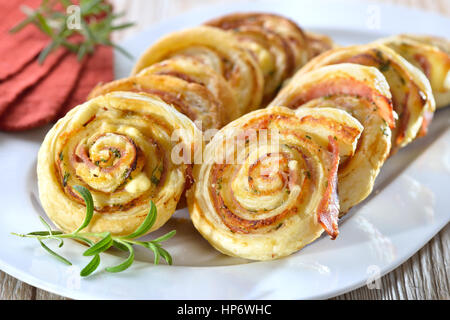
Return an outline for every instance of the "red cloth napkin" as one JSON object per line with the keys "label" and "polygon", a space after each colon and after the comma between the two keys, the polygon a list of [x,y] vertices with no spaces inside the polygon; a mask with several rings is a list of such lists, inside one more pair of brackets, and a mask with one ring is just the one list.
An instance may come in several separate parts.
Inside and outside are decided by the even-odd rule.
{"label": "red cloth napkin", "polygon": [[20,9],[20,5],[26,5],[32,8],[36,8],[40,5],[40,0],[28,0],[24,1],[11,0],[7,1],[2,1],[0,5],[0,12],[7,14],[0,19],[0,81],[5,79],[22,69],[28,63],[35,59],[40,52],[49,42],[49,38],[45,35],[37,30],[34,25],[28,25],[16,33],[10,33],[9,30],[23,20],[26,16]]}
{"label": "red cloth napkin", "polygon": [[35,0],[28,0],[22,1],[12,0],[0,2],[0,12],[9,12],[0,23],[0,54],[2,58],[0,62],[0,130],[17,131],[30,129],[55,121],[73,107],[84,102],[89,92],[100,82],[107,82],[113,80],[113,48],[104,46],[98,46],[93,54],[85,58],[83,62],[77,61],[75,54],[68,52],[64,49],[59,49],[51,53],[46,59],[43,65],[38,64],[37,57],[41,51],[50,40],[31,24],[16,34],[8,34],[9,29],[25,18],[18,8],[22,3],[36,8],[41,1]]}
{"label": "red cloth napkin", "polygon": [[[60,61],[67,52],[66,50],[61,48],[49,55],[42,65],[39,64],[35,61],[29,64],[23,69],[5,81],[0,84],[0,115],[1,117],[15,99],[22,93],[31,87],[39,83],[39,81],[49,75],[53,68],[57,66]],[[17,52],[16,55],[21,56]]]}
{"label": "red cloth napkin", "polygon": [[23,130],[36,127],[47,123],[53,120],[57,115],[70,93],[74,88],[78,77],[82,68],[82,64],[77,61],[77,55],[66,53],[58,65],[50,71],[46,77],[37,85],[20,97],[14,104],[0,119],[0,129],[4,130],[13,131]]}
{"label": "red cloth napkin", "polygon": [[88,58],[83,67],[82,75],[78,80],[76,86],[61,109],[58,116],[62,117],[70,110],[74,107],[86,101],[86,98],[91,91],[97,84],[109,82],[114,79],[113,52],[112,47],[100,46],[96,50],[94,55],[86,57]]}

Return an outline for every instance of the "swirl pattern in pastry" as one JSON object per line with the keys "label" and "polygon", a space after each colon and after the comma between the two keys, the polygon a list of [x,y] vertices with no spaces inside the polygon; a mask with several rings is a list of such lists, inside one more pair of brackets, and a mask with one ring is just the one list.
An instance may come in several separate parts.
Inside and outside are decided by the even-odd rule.
{"label": "swirl pattern in pastry", "polygon": [[325,231],[334,239],[338,234],[338,220],[339,206],[336,190],[336,181],[339,158],[351,156],[356,148],[357,140],[363,129],[360,123],[344,111],[336,109],[300,109],[296,111],[283,107],[269,107],[248,114],[234,121],[220,130],[206,147],[203,164],[194,166],[195,186],[187,192],[189,212],[195,227],[216,249],[228,255],[257,260],[267,260],[279,258],[291,254],[317,238]]}
{"label": "swirl pattern in pastry", "polygon": [[[190,186],[192,166],[188,160],[192,157],[197,143],[201,143],[201,131],[197,129],[191,120],[155,96],[126,92],[114,92],[93,99],[73,109],[48,132],[39,151],[37,168],[39,191],[41,202],[49,218],[63,231],[72,232],[81,224],[85,216],[85,205],[82,198],[74,190],[73,185],[81,185],[89,189],[93,197],[95,209],[93,218],[86,231],[99,232],[108,231],[115,235],[128,235],[140,225],[147,214],[150,200],[154,200],[158,213],[157,219],[151,231],[155,230],[164,224],[172,215],[183,192]],[[178,158],[172,155],[174,148],[179,151]]]}
{"label": "swirl pattern in pastry", "polygon": [[394,109],[399,117],[396,120],[396,125],[393,129],[392,142],[393,152],[400,148],[405,146],[414,140],[418,135],[421,130],[426,132],[428,126],[435,111],[435,102],[430,84],[428,80],[419,69],[416,68],[394,51],[383,45],[377,44],[370,44],[368,45],[347,47],[330,50],[309,62],[299,73],[300,74],[323,66],[341,63],[354,63],[374,67],[381,71],[388,82],[391,91]]}
{"label": "swirl pattern in pastry", "polygon": [[433,91],[434,97],[436,101],[436,107],[441,108],[450,105],[450,41],[446,39],[435,37],[413,35],[405,34],[378,40],[378,42],[388,46],[393,49],[411,63],[423,71],[430,81]]}
{"label": "swirl pattern in pastry", "polygon": [[216,72],[224,77],[230,85],[236,98],[239,108],[240,114],[244,114],[259,107],[262,99],[264,86],[264,78],[261,70],[258,64],[251,54],[241,46],[235,37],[231,34],[220,29],[206,26],[201,26],[172,33],[162,38],[147,49],[135,65],[132,74],[135,75],[145,68],[154,64],[175,56],[183,56],[192,57],[210,67]]}
{"label": "swirl pattern in pastry", "polygon": [[159,63],[154,64],[142,70],[138,75],[148,75],[150,74],[165,75],[176,77],[191,83],[200,84],[206,87],[209,91],[213,95],[218,106],[220,118],[222,119],[221,123],[221,127],[234,120],[240,116],[240,110],[232,89],[227,81],[219,74],[207,66],[193,58],[185,57],[173,57],[173,58],[165,60]]}
{"label": "swirl pattern in pastry", "polygon": [[238,113],[238,107],[228,83],[219,75],[209,68],[192,59],[169,59],[156,64],[141,71],[138,75],[114,81],[97,87],[90,93],[89,98],[115,91],[128,91],[146,93],[156,95],[198,124],[202,130],[217,129],[236,118]]}
{"label": "swirl pattern in pastry", "polygon": [[303,30],[293,21],[286,17],[271,13],[234,13],[211,20],[207,22],[208,25],[220,28],[226,30],[234,30],[238,32],[247,28],[259,28],[261,33],[269,33],[278,35],[282,40],[286,49],[286,53],[294,59],[294,68],[293,72],[298,68],[304,65],[311,57],[307,38]]}
{"label": "swirl pattern in pastry", "polygon": [[358,142],[358,146],[354,155],[342,159],[338,174],[338,186],[341,216],[345,214],[354,206],[362,201],[371,193],[375,180],[391,149],[391,130],[395,125],[394,114],[391,99],[390,88],[383,75],[376,68],[344,63],[335,65],[327,66],[294,76],[287,86],[283,88],[269,106],[283,105],[292,109],[303,108],[335,108],[347,111],[363,125],[364,130]]}

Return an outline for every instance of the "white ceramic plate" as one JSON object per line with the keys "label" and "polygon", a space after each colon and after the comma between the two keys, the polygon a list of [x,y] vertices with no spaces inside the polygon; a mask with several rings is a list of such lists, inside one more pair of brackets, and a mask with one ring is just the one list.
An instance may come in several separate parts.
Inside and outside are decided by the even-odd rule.
{"label": "white ceramic plate", "polygon": [[[362,286],[377,274],[383,275],[400,265],[430,240],[450,219],[450,199],[448,192],[450,185],[450,109],[438,111],[428,136],[415,142],[387,161],[377,181],[376,190],[364,203],[353,209],[340,224],[340,235],[335,242],[324,236],[291,257],[269,262],[251,262],[221,255],[199,236],[191,224],[186,211],[179,211],[158,234],[175,228],[178,234],[165,245],[174,257],[174,266],[153,266],[151,254],[138,250],[135,264],[124,273],[115,274],[99,271],[85,279],[79,278],[79,271],[89,260],[81,255],[85,247],[69,240],[59,252],[72,260],[74,265],[69,267],[52,258],[32,239],[23,239],[12,236],[10,232],[27,232],[42,229],[37,214],[45,216],[39,204],[35,169],[37,151],[49,127],[20,134],[0,134],[1,183],[0,190],[2,209],[0,217],[0,268],[15,277],[37,287],[65,296],[78,299],[293,299],[328,298]],[[137,56],[152,42],[168,32],[199,24],[210,18],[232,11],[261,11],[276,12],[290,17],[307,29],[327,34],[343,45],[368,42],[380,37],[403,32],[427,33],[444,36],[450,28],[450,20],[431,14],[393,6],[365,5],[348,1],[282,1],[243,3],[203,8],[169,20],[122,43],[125,48]],[[116,77],[127,76],[132,64],[118,54],[116,62]],[[110,252],[102,255],[101,270],[106,266],[117,263],[119,252]]]}

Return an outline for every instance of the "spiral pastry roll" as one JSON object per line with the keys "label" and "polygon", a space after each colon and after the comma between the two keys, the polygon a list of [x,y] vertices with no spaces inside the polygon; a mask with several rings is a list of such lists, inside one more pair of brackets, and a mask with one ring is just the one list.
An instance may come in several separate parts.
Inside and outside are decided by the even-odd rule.
{"label": "spiral pastry roll", "polygon": [[411,35],[399,35],[379,40],[378,42],[386,45],[393,49],[411,63],[423,71],[429,80],[431,84],[437,108],[441,108],[450,105],[450,41],[442,38]]}
{"label": "spiral pastry roll", "polygon": [[140,72],[139,75],[146,75],[151,74],[172,76],[173,77],[179,78],[192,84],[202,85],[207,88],[214,98],[217,104],[221,120],[221,126],[225,125],[239,117],[239,107],[232,89],[226,80],[212,69],[193,58],[185,57],[173,57],[175,58],[165,60],[159,63],[154,64]]}
{"label": "spiral pastry roll", "polygon": [[323,66],[341,63],[354,63],[374,67],[381,71],[388,83],[391,91],[394,109],[398,116],[395,127],[393,130],[392,140],[393,153],[399,148],[404,147],[415,139],[421,131],[426,132],[435,110],[435,102],[430,84],[428,80],[419,69],[416,68],[394,51],[385,46],[378,44],[371,44],[369,45],[357,46],[335,49],[327,52],[309,62],[299,73],[304,73]]}
{"label": "spiral pastry roll", "polygon": [[86,187],[92,194],[95,208],[94,216],[87,229],[93,232],[103,232],[108,231],[115,235],[126,235],[131,233],[142,223],[148,212],[150,199],[154,201],[158,211],[157,219],[151,231],[161,227],[172,215],[182,194],[191,184],[192,166],[188,160],[192,159],[196,142],[201,143],[201,131],[196,128],[192,121],[156,96],[127,92],[114,92],[93,99],[73,109],[48,132],[39,151],[37,168],[40,199],[44,209],[51,220],[63,231],[71,232],[81,225],[85,216],[85,205],[83,200],[73,187],[78,184]]}
{"label": "spiral pastry roll", "polygon": [[282,41],[290,61],[293,57],[294,65],[293,73],[298,68],[302,66],[311,58],[309,46],[307,38],[304,32],[296,23],[289,19],[280,15],[265,13],[235,13],[233,14],[229,14],[207,22],[208,25],[226,30],[230,30],[239,32],[251,28],[252,30],[259,29],[261,34],[267,34],[276,35],[280,37]]}
{"label": "spiral pastry roll", "polygon": [[245,49],[241,46],[235,37],[231,34],[219,29],[205,26],[202,26],[173,33],[164,37],[151,46],[140,58],[133,69],[132,74],[135,75],[145,68],[162,61],[170,58],[180,56],[194,58],[212,69],[220,75],[224,77],[230,85],[236,98],[239,108],[239,113],[243,114],[259,107],[263,96],[264,80],[262,72],[253,56]]}
{"label": "spiral pastry roll", "polygon": [[338,48],[338,45],[329,37],[325,35],[312,32],[308,31],[307,33],[306,31],[306,37],[307,37],[310,50],[310,59],[332,49]]}
{"label": "spiral pastry roll", "polygon": [[364,130],[358,142],[358,146],[354,155],[341,160],[338,175],[338,184],[340,207],[340,212],[342,216],[351,208],[362,201],[371,193],[375,180],[391,149],[391,129],[395,124],[394,115],[389,87],[383,75],[376,68],[363,66],[356,64],[340,64],[323,67],[294,77],[287,86],[282,89],[270,106],[283,105],[292,109],[303,108],[335,108],[347,111],[363,125]]}
{"label": "spiral pastry roll", "polygon": [[[172,106],[195,122],[203,130],[220,128],[237,117],[238,107],[230,88],[224,79],[212,70],[195,61],[184,59],[176,59],[175,61],[171,60],[166,60],[143,70],[138,75],[114,81],[108,83],[97,87],[90,93],[89,98],[91,98],[111,92],[116,91],[128,91],[153,94],[158,96],[168,104]],[[192,76],[175,70],[175,66],[186,69],[190,69],[191,73],[196,72],[198,77]]]}
{"label": "spiral pastry roll", "polygon": [[[287,19],[282,17],[263,14],[232,14],[207,22],[208,25],[224,29],[232,33],[240,43],[244,47],[249,50],[258,62],[264,76],[264,88],[263,105],[266,105],[275,95],[285,79],[291,76],[296,69],[305,63],[306,57],[300,57],[301,54],[305,54],[307,46],[304,42],[304,35],[300,28]],[[274,28],[265,18],[271,19],[268,21],[280,20],[285,25],[291,28],[291,33],[299,39],[299,43],[289,45],[290,38],[283,34],[281,30],[288,30],[280,27],[280,30]],[[303,43],[300,49],[300,43]]]}
{"label": "spiral pastry roll", "polygon": [[334,239],[338,234],[338,218],[339,206],[336,190],[336,182],[339,158],[352,156],[363,128],[359,122],[344,111],[336,109],[301,109],[294,111],[284,107],[271,107],[252,112],[234,121],[220,130],[206,147],[203,164],[194,166],[195,185],[187,194],[189,211],[195,227],[216,249],[228,255],[257,260],[267,260],[279,258],[291,254],[317,238],[325,231]]}

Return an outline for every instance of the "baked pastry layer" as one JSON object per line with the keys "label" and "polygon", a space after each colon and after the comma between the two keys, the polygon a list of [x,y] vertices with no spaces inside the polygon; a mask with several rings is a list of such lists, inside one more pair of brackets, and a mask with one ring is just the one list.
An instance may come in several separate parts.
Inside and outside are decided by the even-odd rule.
{"label": "baked pastry layer", "polygon": [[384,77],[376,68],[344,63],[325,67],[296,75],[272,102],[270,106],[282,105],[293,109],[312,108],[335,108],[344,110],[357,119],[363,125],[364,130],[359,141],[355,154],[341,161],[338,174],[338,187],[341,216],[345,214],[351,208],[365,199],[372,191],[375,180],[391,149],[391,130],[395,125],[395,121],[389,86]]}
{"label": "baked pastry layer", "polygon": [[295,252],[321,235],[324,230],[334,239],[338,234],[338,224],[339,202],[337,198],[337,171],[340,157],[349,157],[354,153],[358,139],[363,129],[362,125],[345,111],[331,108],[325,109],[300,109],[296,111],[283,107],[276,106],[252,112],[232,122],[220,130],[206,147],[203,163],[194,167],[195,186],[187,193],[189,211],[195,227],[215,248],[226,254],[256,260],[267,260],[279,258]]}
{"label": "baked pastry layer", "polygon": [[[175,210],[177,203],[185,189],[190,186],[191,165],[185,159],[193,158],[195,143],[201,143],[201,133],[188,118],[155,96],[126,92],[114,92],[93,99],[73,109],[48,132],[39,151],[37,169],[40,200],[49,218],[63,231],[71,232],[80,226],[85,216],[85,205],[83,200],[73,187],[78,184],[86,187],[92,193],[95,209],[94,217],[85,231],[100,232],[108,231],[115,235],[127,235],[134,231],[142,222],[149,210],[149,201],[153,200],[157,208],[157,219],[151,231],[156,230],[168,220]],[[173,150],[179,150],[174,157]]]}

